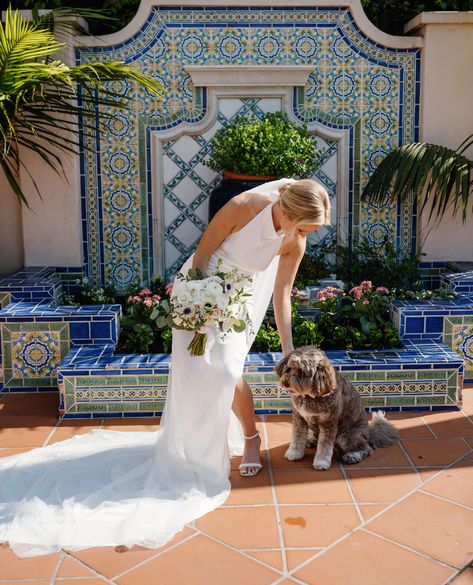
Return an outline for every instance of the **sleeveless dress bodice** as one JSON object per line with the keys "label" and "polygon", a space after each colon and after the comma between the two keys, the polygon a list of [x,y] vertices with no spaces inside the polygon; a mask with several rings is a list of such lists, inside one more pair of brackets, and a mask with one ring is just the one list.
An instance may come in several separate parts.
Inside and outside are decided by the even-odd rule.
{"label": "sleeveless dress bodice", "polygon": [[275,194],[270,194],[271,203],[266,206],[242,228],[238,231],[227,236],[211,258],[209,262],[209,269],[213,268],[215,262],[219,257],[226,266],[234,266],[245,272],[254,273],[266,270],[278,252],[283,238],[283,234],[278,233],[274,226],[272,215],[272,208],[274,204]]}

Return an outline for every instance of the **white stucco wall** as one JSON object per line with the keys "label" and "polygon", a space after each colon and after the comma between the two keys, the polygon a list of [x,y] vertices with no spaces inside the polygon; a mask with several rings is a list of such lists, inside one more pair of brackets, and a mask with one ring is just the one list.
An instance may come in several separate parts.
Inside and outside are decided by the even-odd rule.
{"label": "white stucco wall", "polygon": [[[420,140],[446,146],[452,148],[457,148],[464,139],[473,132],[473,12],[436,12],[420,14],[406,26],[406,32],[424,37],[422,57],[421,116]],[[441,223],[428,220],[428,210],[419,217],[418,227],[419,243],[426,255],[423,260],[473,260],[473,214],[471,210],[464,225],[460,214],[454,219],[448,209]],[[466,153],[469,158],[473,158],[473,148]]]}
{"label": "white stucco wall", "polygon": [[[24,254],[26,266],[37,266],[42,265],[76,267],[82,265],[79,156],[60,154],[64,167],[64,176],[60,176],[47,166],[37,155],[30,151],[22,151],[22,159],[37,183],[42,199],[40,199],[27,173],[23,169],[21,175],[22,186],[30,204],[31,211],[24,207],[22,211],[23,219]],[[69,64],[74,64],[73,38],[76,30],[61,31],[61,41],[67,42],[67,47],[58,54],[58,58]],[[77,19],[68,19],[79,26],[83,22]]]}
{"label": "white stucco wall", "polygon": [[15,194],[11,188],[4,174],[0,170],[0,277],[4,276],[14,271],[23,266],[23,248],[22,227],[21,208],[18,200]]}

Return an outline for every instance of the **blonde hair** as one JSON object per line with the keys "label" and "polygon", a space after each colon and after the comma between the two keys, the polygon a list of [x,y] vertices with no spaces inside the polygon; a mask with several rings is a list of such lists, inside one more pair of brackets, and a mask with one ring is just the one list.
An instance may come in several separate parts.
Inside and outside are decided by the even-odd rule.
{"label": "blonde hair", "polygon": [[330,224],[330,200],[326,189],[319,183],[311,179],[304,179],[282,185],[279,190],[281,208],[289,219],[295,221],[299,224],[303,223],[323,225]]}

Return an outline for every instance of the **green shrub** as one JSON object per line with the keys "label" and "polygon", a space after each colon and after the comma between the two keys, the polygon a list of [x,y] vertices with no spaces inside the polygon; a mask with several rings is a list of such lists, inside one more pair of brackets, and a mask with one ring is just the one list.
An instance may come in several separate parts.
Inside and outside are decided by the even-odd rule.
{"label": "green shrub", "polygon": [[281,347],[279,335],[278,331],[271,325],[264,323],[260,328],[256,335],[254,342],[250,351],[255,352],[276,352],[281,351]]}
{"label": "green shrub", "polygon": [[317,148],[314,141],[310,136],[305,126],[297,126],[288,120],[286,114],[276,113],[268,113],[260,120],[255,117],[249,117],[239,116],[225,127],[218,130],[212,142],[209,158],[205,163],[208,167],[217,172],[228,170],[247,175],[280,177],[304,177],[315,170]]}
{"label": "green shrub", "polygon": [[419,269],[420,253],[404,257],[400,251],[390,242],[386,241],[378,247],[374,246],[369,240],[364,239],[352,247],[336,246],[336,273],[338,278],[343,281],[348,288],[354,287],[357,283],[369,279],[375,286],[384,286],[390,289],[420,290],[421,286],[421,277]]}

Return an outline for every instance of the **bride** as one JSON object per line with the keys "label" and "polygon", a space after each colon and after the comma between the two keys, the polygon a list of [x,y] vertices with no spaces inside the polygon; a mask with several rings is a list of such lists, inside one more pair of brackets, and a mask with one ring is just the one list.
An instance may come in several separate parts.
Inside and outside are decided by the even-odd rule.
{"label": "bride", "polygon": [[193,336],[191,331],[173,330],[172,363],[167,398],[160,428],[157,432],[124,432],[95,429],[67,440],[0,460],[0,542],[7,542],[18,556],[25,557],[47,554],[61,549],[76,550],[98,546],[142,546],[152,548],[162,546],[188,523],[221,505],[229,495],[230,454],[242,454],[241,475],[250,476],[261,470],[259,434],[256,429],[252,394],[242,375],[246,355],[261,324],[272,294],[276,320],[284,354],[292,350],[290,291],[305,248],[307,235],[329,221],[330,203],[326,190],[316,181],[281,179],[233,197],[212,219],[195,252],[183,265],[181,272],[186,273],[192,266],[210,274],[219,263],[222,270],[236,268],[252,276],[247,304],[252,323],[252,331],[232,332],[222,340],[216,339],[205,356],[192,357],[186,349]]}

